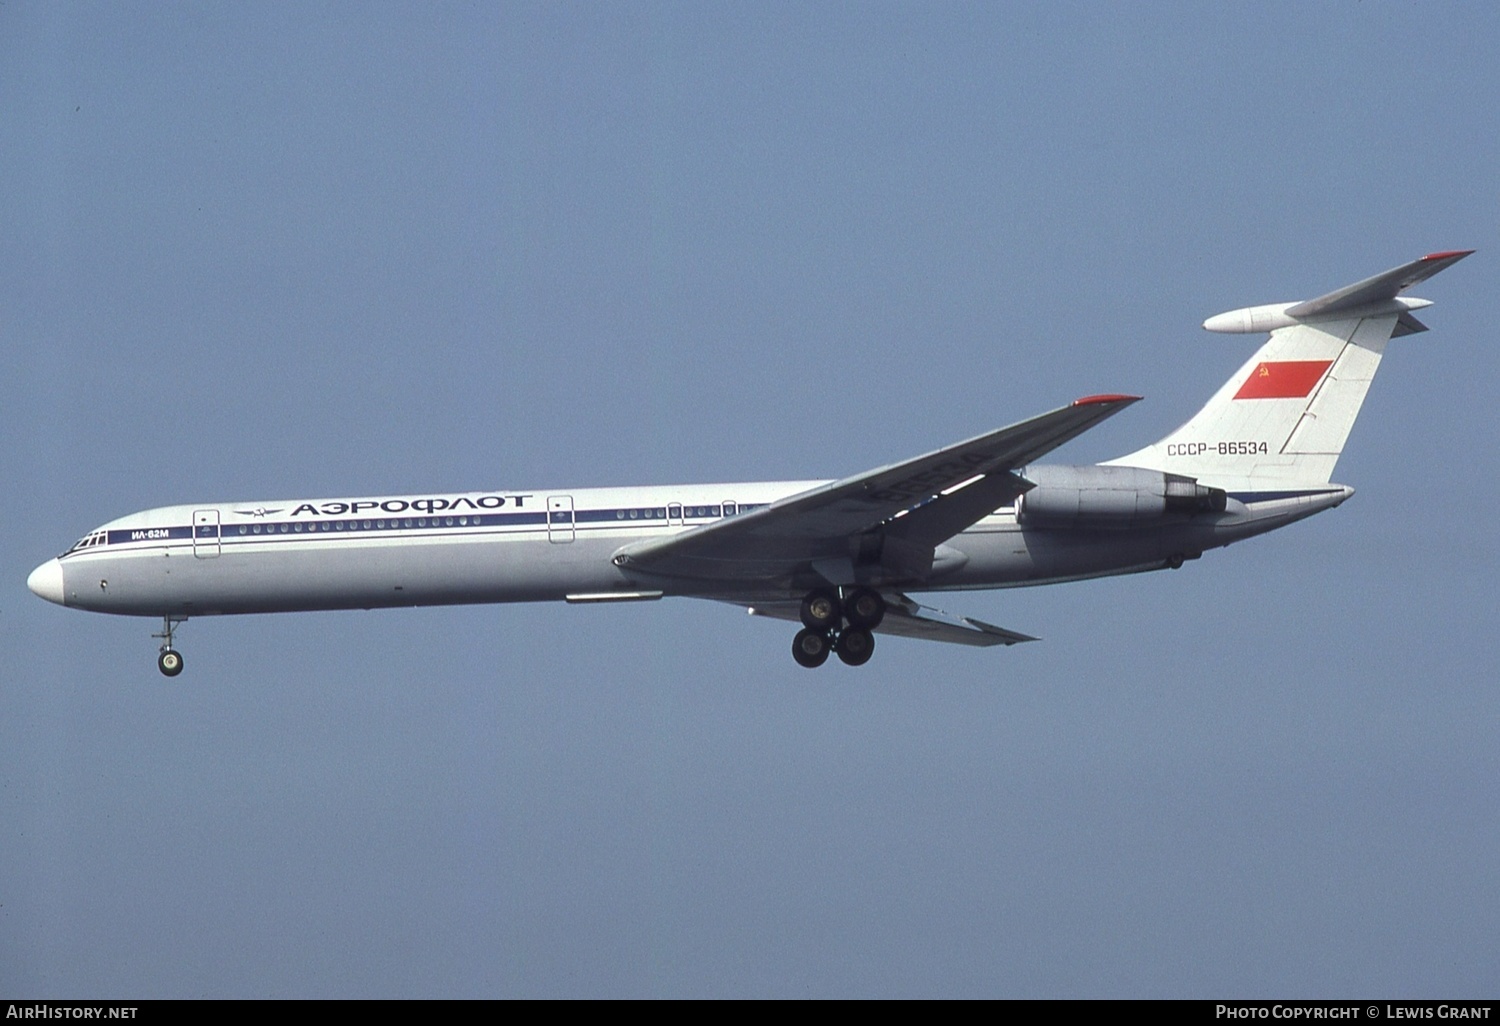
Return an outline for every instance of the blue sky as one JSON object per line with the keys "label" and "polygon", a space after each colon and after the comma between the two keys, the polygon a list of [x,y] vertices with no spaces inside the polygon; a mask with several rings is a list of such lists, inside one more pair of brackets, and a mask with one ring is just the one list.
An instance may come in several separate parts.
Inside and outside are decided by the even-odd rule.
{"label": "blue sky", "polygon": [[[1493,416],[1499,14],[1477,4],[185,6],[9,3],[0,8],[0,431],[0,525],[0,992],[41,996],[1493,996],[1500,946],[1496,653]],[[636,608],[486,607],[193,620],[179,634],[189,670],[173,683],[156,674],[150,622],[50,607],[25,591],[26,573],[98,523],[153,505],[313,496],[839,476],[915,454],[1099,391],[1148,397],[1057,455],[1082,462],[1125,453],[1177,426],[1248,356],[1250,340],[1201,332],[1203,318],[1234,306],[1307,298],[1431,251],[1481,250],[1423,287],[1432,333],[1394,342],[1335,477],[1359,490],[1342,509],[1168,573],[1053,588],[945,596],[942,605],[1046,639],[1009,650],[970,651],[889,639],[863,670],[796,668],[784,626],[686,600]]]}

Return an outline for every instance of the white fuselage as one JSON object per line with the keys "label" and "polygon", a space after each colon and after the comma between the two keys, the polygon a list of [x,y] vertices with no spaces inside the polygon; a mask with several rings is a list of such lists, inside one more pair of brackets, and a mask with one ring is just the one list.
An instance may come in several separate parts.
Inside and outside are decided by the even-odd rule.
{"label": "white fuselage", "polygon": [[[32,574],[31,589],[61,605],[117,614],[180,617],[238,613],[528,601],[633,599],[677,595],[749,600],[785,599],[799,594],[804,585],[787,578],[725,580],[654,576],[616,566],[611,557],[624,546],[689,531],[817,487],[825,482],[796,481],[527,492],[506,491],[351,499],[184,505],[148,510],[107,523]],[[1127,529],[1040,529],[1019,524],[1013,507],[1003,507],[948,541],[931,575],[904,583],[910,589],[938,591],[1022,586],[1176,566],[1206,550],[1286,524],[1338,504],[1351,492],[1339,485],[1284,495],[1246,495],[1220,514]]]}

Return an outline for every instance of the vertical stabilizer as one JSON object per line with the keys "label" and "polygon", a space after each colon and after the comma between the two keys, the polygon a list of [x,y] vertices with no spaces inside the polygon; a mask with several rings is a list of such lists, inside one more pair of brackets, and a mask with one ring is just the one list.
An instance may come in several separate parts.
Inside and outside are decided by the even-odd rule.
{"label": "vertical stabilizer", "polygon": [[1218,391],[1193,418],[1161,441],[1108,463],[1182,474],[1224,487],[1258,488],[1328,483],[1391,337],[1426,329],[1410,312],[1431,305],[1425,300],[1396,297],[1400,291],[1468,255],[1465,251],[1434,254],[1313,300],[1233,311],[1207,320],[1208,330],[1231,332],[1270,331],[1270,339]]}

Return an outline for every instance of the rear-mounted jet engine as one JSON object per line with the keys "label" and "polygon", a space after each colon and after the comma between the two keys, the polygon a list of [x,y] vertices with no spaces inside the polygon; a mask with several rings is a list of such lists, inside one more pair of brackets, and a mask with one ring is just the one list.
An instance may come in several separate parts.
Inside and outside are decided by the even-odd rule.
{"label": "rear-mounted jet engine", "polygon": [[1227,496],[1224,490],[1199,484],[1195,479],[1181,475],[1129,467],[1101,466],[1046,466],[1029,467],[1023,476],[1038,485],[1016,500],[1017,522],[1026,526],[1129,528],[1157,519],[1225,511]]}

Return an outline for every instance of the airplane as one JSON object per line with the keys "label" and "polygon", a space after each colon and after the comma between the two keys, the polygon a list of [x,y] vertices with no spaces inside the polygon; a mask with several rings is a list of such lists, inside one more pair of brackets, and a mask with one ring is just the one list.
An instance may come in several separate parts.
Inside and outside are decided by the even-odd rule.
{"label": "airplane", "polygon": [[1269,339],[1181,428],[1136,452],[1092,466],[1047,465],[1033,462],[1139,400],[1135,395],[1099,394],[923,455],[838,480],[454,493],[181,505],[152,509],[105,523],[30,574],[27,587],[49,602],[92,611],[162,618],[157,668],[171,678],[184,669],[174,632],[189,617],[272,612],[534,601],[597,603],[692,597],[739,605],[754,614],[801,624],[791,646],[798,665],[817,668],[833,653],[851,667],[870,660],[876,633],[982,647],[1038,640],[1030,636],[923,605],[906,594],[1031,586],[1178,567],[1201,554],[1337,507],[1354,493],[1331,477],[1389,339],[1427,330],[1412,314],[1432,303],[1400,294],[1471,254],[1468,250],[1434,253],[1313,299],[1232,310],[1203,322],[1209,332],[1269,333]]}

